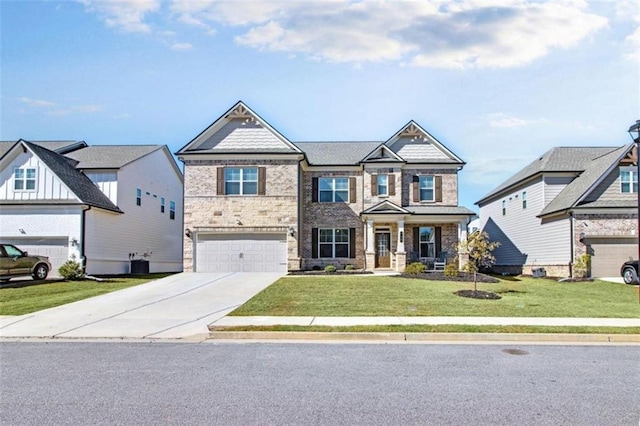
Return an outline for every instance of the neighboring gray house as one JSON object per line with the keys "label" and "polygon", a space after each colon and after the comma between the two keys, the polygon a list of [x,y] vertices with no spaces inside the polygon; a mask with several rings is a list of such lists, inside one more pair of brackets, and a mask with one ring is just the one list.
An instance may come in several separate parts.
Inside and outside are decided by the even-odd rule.
{"label": "neighboring gray house", "polygon": [[591,255],[591,276],[618,276],[622,262],[638,256],[638,218],[637,214],[638,190],[637,155],[634,145],[620,147],[558,147],[551,149],[479,200],[481,229],[489,233],[490,239],[502,243],[494,253],[496,257],[495,270],[513,273],[531,273],[533,268],[544,267],[549,276],[572,276],[572,265],[578,257],[586,253]]}
{"label": "neighboring gray house", "polygon": [[240,101],[175,154],[185,163],[185,210],[184,271],[281,271],[318,268],[331,264],[340,268],[351,265],[357,268],[403,270],[408,261],[421,259],[427,262],[443,256],[454,257],[459,240],[466,239],[466,225],[475,212],[458,205],[458,173],[465,163],[412,120],[386,141],[366,142],[291,142],[245,105]]}
{"label": "neighboring gray house", "polygon": [[0,241],[13,244],[30,253],[49,256],[55,277],[61,264],[73,257],[83,262],[88,274],[123,274],[129,272],[131,258],[148,260],[150,272],[174,272],[182,270],[182,199],[183,183],[182,174],[167,147],[156,145],[132,145],[88,146],[85,142],[69,141],[44,141],[32,142],[21,140],[16,142],[0,142]]}

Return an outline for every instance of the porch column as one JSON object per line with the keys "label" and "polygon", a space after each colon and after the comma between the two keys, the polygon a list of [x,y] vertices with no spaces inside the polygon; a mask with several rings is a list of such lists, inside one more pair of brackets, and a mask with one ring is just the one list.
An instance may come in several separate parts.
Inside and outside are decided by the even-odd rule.
{"label": "porch column", "polygon": [[366,223],[367,233],[366,252],[374,252],[374,221],[369,219]]}
{"label": "porch column", "polygon": [[405,245],[404,243],[405,239],[405,235],[404,220],[397,220],[397,236],[398,234],[396,257],[396,270],[401,272],[405,270],[406,264],[406,258]]}
{"label": "porch column", "polygon": [[[467,222],[464,220],[460,220],[458,227],[458,239],[459,243],[467,242]],[[466,250],[458,250],[458,261],[459,269],[462,269],[464,265],[468,262],[469,256]]]}
{"label": "porch column", "polygon": [[374,221],[370,218],[366,223],[366,236],[367,234],[366,243],[365,262],[365,266],[367,270],[373,270],[375,267],[375,248],[374,225]]}

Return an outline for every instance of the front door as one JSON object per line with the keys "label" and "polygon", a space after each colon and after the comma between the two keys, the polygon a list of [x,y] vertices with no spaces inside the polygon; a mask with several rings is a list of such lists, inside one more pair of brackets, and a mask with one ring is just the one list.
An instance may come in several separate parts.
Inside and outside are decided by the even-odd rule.
{"label": "front door", "polygon": [[375,267],[380,268],[390,268],[390,233],[384,233],[380,232],[375,234],[376,258],[375,264],[376,263]]}

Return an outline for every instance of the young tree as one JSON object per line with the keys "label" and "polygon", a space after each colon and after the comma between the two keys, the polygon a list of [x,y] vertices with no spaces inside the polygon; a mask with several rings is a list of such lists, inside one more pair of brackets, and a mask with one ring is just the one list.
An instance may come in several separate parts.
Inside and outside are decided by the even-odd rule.
{"label": "young tree", "polygon": [[474,290],[477,290],[477,285],[475,277],[477,272],[483,268],[490,268],[496,260],[494,255],[492,253],[494,249],[500,246],[500,242],[492,242],[489,238],[489,234],[484,231],[476,231],[468,236],[467,240],[460,244],[460,251],[468,253],[469,259],[463,268],[465,271],[474,273]]}

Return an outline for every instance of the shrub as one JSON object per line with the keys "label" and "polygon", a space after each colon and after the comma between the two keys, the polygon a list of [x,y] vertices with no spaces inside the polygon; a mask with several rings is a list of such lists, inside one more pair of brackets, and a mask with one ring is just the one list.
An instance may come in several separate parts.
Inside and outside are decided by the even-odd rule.
{"label": "shrub", "polygon": [[337,268],[333,265],[326,265],[324,269],[325,272],[330,273],[336,272]]}
{"label": "shrub", "polygon": [[588,277],[591,265],[591,256],[588,254],[584,254],[581,256],[577,257],[574,263],[573,270],[575,278],[584,278]]}
{"label": "shrub", "polygon": [[59,274],[66,280],[78,280],[84,277],[84,272],[82,266],[76,259],[75,254],[71,259],[67,260],[58,270]]}
{"label": "shrub", "polygon": [[425,273],[427,269],[425,265],[423,263],[419,262],[414,262],[408,265],[407,265],[404,272],[407,274],[420,274]]}
{"label": "shrub", "polygon": [[446,264],[444,270],[444,275],[448,277],[457,277],[458,275],[458,263],[453,261]]}
{"label": "shrub", "polygon": [[350,264],[346,264],[344,269],[347,270],[355,270],[355,266]]}

